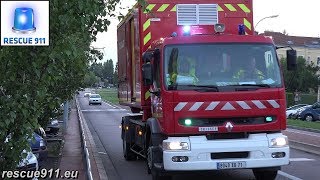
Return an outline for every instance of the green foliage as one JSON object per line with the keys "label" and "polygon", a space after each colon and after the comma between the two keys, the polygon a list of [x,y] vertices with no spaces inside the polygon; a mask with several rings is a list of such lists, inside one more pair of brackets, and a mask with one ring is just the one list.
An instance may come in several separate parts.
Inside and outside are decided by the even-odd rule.
{"label": "green foliage", "polygon": [[297,58],[297,63],[298,67],[296,71],[287,71],[286,67],[286,61],[285,59],[281,59],[281,65],[283,69],[284,77],[285,84],[288,92],[293,92],[296,90],[303,92],[308,92],[310,87],[316,91],[319,83],[319,75],[316,73],[319,71],[319,67],[313,64],[306,64],[306,62],[304,58],[300,57]]}
{"label": "green foliage", "polygon": [[113,74],[114,72],[113,61],[114,60],[110,59],[108,60],[102,64],[103,63],[94,63],[90,66],[89,71],[90,72],[94,73],[93,74],[101,79],[101,81],[109,83],[112,83],[113,81]]}
{"label": "green foliage", "polygon": [[[72,98],[73,93],[82,86],[83,80],[87,72],[88,64],[102,58],[102,54],[97,50],[90,48],[90,44],[96,40],[96,36],[98,32],[106,31],[110,24],[109,17],[117,16],[115,13],[115,7],[120,0],[111,0],[107,1],[99,0],[85,0],[81,1],[73,0],[64,1],[60,0],[50,0],[50,47],[2,47],[0,50],[0,71],[2,72],[0,78],[0,152],[2,157],[0,159],[0,171],[14,169],[22,157],[21,152],[25,149],[30,150],[27,139],[39,125],[46,125],[50,117],[54,116],[54,112],[61,103]],[[6,137],[11,134],[9,141],[5,143]]]}
{"label": "green foliage", "polygon": [[320,123],[318,122],[308,122],[300,120],[298,120],[288,119],[287,124],[293,126],[303,128],[315,129],[320,130]]}
{"label": "green foliage", "polygon": [[116,64],[115,70],[113,75],[113,79],[114,81],[113,80],[114,85],[116,85],[117,87],[118,83],[118,61]]}
{"label": "green foliage", "polygon": [[97,93],[100,94],[100,95],[102,98],[103,99],[114,104],[118,104],[119,102],[117,91],[115,88],[105,89],[106,88],[98,90],[97,89]]}
{"label": "green foliage", "polygon": [[[317,102],[317,94],[302,94],[300,95],[301,97],[301,101],[297,102],[300,104],[315,104],[313,103]],[[293,105],[294,105],[294,98],[293,93],[286,93],[287,107],[289,107]]]}

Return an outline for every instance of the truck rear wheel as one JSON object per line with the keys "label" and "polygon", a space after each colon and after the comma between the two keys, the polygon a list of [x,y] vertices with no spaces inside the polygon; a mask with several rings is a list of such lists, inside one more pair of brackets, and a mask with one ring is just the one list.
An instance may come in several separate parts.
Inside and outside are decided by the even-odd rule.
{"label": "truck rear wheel", "polygon": [[130,148],[131,144],[126,141],[126,134],[125,137],[123,139],[123,153],[125,160],[130,161],[135,160],[137,159],[137,155],[133,152],[132,152]]}
{"label": "truck rear wheel", "polygon": [[256,179],[257,180],[274,180],[276,178],[278,171],[279,170],[271,170],[265,169],[261,168],[263,169],[254,169],[252,170],[254,175]]}

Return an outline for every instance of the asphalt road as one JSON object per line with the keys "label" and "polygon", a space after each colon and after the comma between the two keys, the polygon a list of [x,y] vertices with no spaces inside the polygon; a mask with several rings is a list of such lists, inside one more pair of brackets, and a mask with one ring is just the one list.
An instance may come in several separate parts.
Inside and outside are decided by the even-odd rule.
{"label": "asphalt road", "polygon": [[[121,121],[121,117],[131,112],[121,107],[104,103],[101,105],[93,105],[89,106],[87,98],[84,98],[82,92],[79,96],[80,108],[88,125],[96,145],[109,179],[110,180],[150,180],[151,176],[147,174],[145,161],[141,160],[128,162],[124,160],[122,153],[122,148],[121,131],[119,127]],[[282,180],[286,179],[298,180],[302,179],[307,180],[317,180],[320,176],[320,156],[303,152],[298,150],[291,149],[290,165],[283,167],[277,176],[277,180]],[[231,170],[217,171],[210,173],[199,173],[182,175],[178,175],[173,178],[175,180],[188,180],[201,179],[205,180],[214,179],[225,179],[244,180],[255,179],[250,169],[243,169],[241,170]]]}

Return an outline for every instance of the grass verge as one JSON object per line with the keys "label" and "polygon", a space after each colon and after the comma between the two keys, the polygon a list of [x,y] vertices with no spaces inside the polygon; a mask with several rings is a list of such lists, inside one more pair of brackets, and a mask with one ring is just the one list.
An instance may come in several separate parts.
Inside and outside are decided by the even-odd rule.
{"label": "grass verge", "polygon": [[306,128],[320,130],[320,123],[318,122],[310,122],[299,120],[288,119],[287,123],[288,125],[302,128]]}
{"label": "grass verge", "polygon": [[105,88],[103,89],[98,89],[97,92],[102,98],[103,99],[112,103],[117,104],[119,103],[117,92],[115,88],[105,89]]}

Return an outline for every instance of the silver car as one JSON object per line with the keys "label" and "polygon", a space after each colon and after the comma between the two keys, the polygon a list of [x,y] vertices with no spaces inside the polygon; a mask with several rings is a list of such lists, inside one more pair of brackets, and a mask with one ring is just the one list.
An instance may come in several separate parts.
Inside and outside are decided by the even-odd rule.
{"label": "silver car", "polygon": [[102,103],[101,96],[98,94],[91,94],[89,97],[89,105],[93,104],[97,104],[101,105]]}

